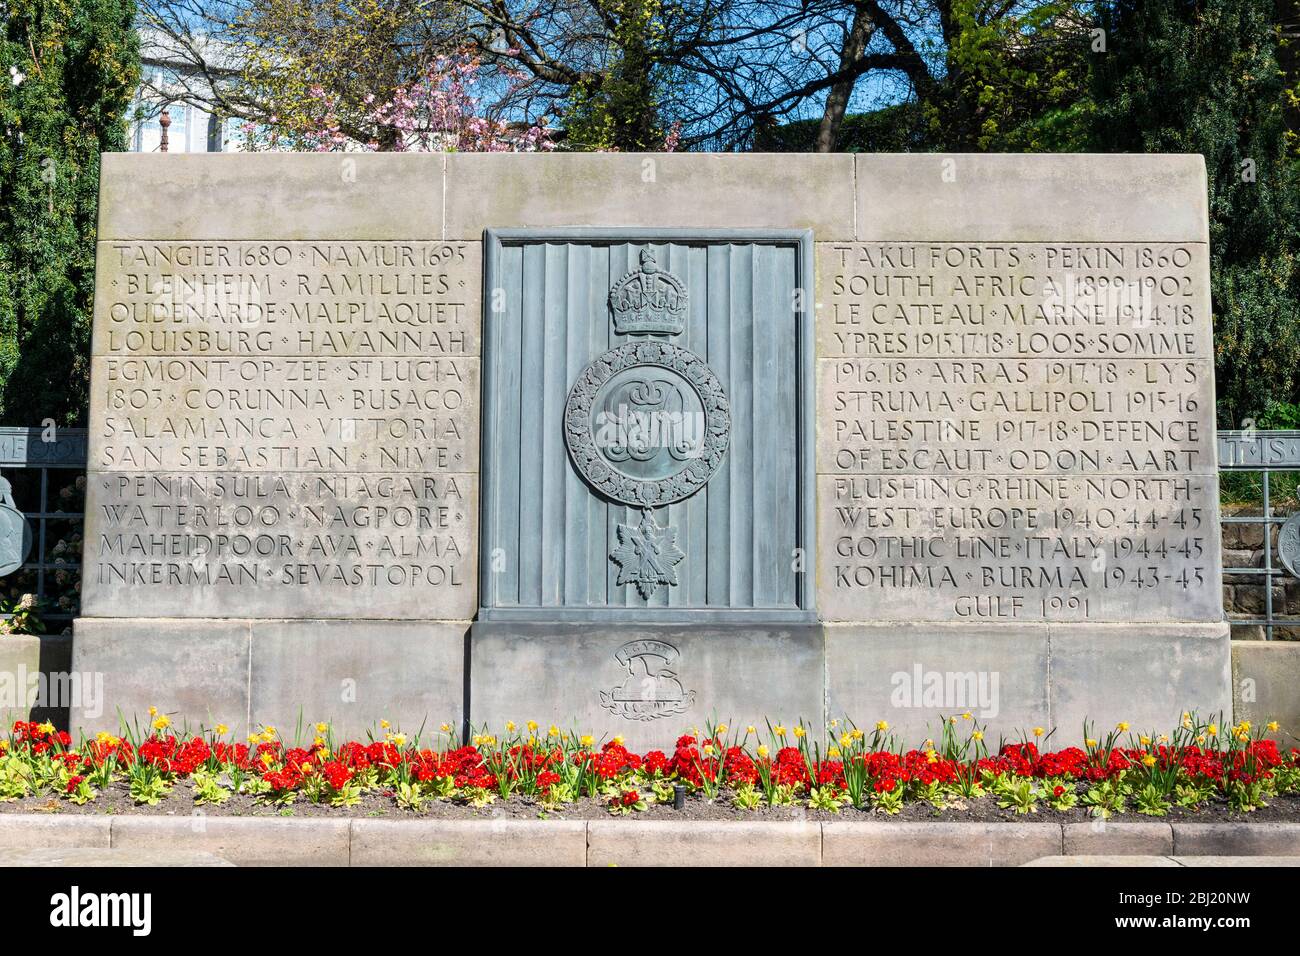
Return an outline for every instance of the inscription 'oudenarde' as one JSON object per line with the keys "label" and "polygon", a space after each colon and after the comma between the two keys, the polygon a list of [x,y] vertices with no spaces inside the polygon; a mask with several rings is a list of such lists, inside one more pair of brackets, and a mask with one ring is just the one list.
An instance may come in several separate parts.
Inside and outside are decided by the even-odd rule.
{"label": "inscription 'oudenarde'", "polygon": [[115,242],[109,244],[108,275],[100,278],[95,345],[92,475],[98,505],[88,517],[87,608],[96,608],[97,595],[147,587],[150,601],[167,613],[192,613],[238,601],[247,613],[346,615],[370,601],[386,610],[466,616],[473,605],[479,387],[478,247],[470,243],[319,242]]}

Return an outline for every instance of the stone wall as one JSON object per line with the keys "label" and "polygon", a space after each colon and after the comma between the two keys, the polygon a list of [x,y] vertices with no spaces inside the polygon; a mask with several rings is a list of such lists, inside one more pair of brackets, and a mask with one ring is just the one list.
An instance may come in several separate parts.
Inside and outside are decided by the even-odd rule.
{"label": "stone wall", "polygon": [[[75,625],[76,668],[105,675],[109,711],[159,709],[232,725],[327,719],[354,733],[382,717],[405,725],[537,719],[658,744],[705,720],[885,719],[911,738],[932,731],[940,714],[974,712],[994,734],[1042,724],[1077,738],[1084,719],[1168,725],[1182,708],[1229,708],[1229,654],[1220,593],[1205,175],[1199,156],[531,155],[106,155],[103,159],[82,618]],[[771,460],[756,439],[733,435],[728,468],[795,467],[794,501],[734,501],[730,515],[751,522],[750,556],[716,596],[643,605],[618,624],[598,597],[579,610],[595,624],[555,626],[535,607],[484,632],[480,580],[520,555],[478,550],[484,323],[538,322],[564,336],[559,294],[576,280],[571,268],[538,278],[547,306],[525,311],[484,286],[485,230],[546,230],[534,242],[560,250],[584,241],[554,231],[596,229],[632,264],[649,247],[673,270],[732,245],[811,240],[812,257],[789,304],[762,321],[788,321],[788,348],[811,360],[813,401],[795,409],[811,458]],[[517,461],[549,455],[569,381],[597,352],[572,342],[544,364],[536,430],[520,434]],[[670,661],[684,704],[652,720],[603,703],[649,656]],[[810,515],[813,554],[762,547],[764,522],[792,513]],[[804,580],[786,606],[757,602],[756,576],[789,563]],[[583,481],[562,471],[567,490],[535,515],[538,526],[563,519]],[[756,316],[767,275],[750,274],[750,300],[731,307]],[[563,550],[548,571],[565,603]]]}

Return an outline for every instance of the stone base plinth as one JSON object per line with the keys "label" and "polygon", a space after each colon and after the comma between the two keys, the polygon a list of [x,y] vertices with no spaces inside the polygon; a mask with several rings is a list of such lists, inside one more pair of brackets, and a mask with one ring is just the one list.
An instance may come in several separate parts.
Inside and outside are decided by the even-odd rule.
{"label": "stone base plinth", "polygon": [[338,734],[361,738],[382,719],[434,745],[442,723],[500,732],[508,720],[603,737],[621,736],[633,749],[668,748],[683,733],[712,721],[765,730],[766,721],[819,728],[825,719],[849,718],[866,730],[882,719],[908,747],[938,735],[943,718],[969,713],[984,729],[990,748],[1040,727],[1057,729],[1049,747],[1081,743],[1085,718],[1100,735],[1123,720],[1136,732],[1171,730],[1184,710],[1231,715],[1233,702],[1227,625],[1030,625],[1004,628],[930,624],[733,624],[709,626],[452,622],[116,619],[82,619],[76,622],[72,671],[97,691],[71,714],[72,730],[117,730],[120,712],[143,722],[150,705],[194,726],[224,723],[238,733],[270,723],[290,738],[298,725],[330,720]]}
{"label": "stone base plinth", "polygon": [[67,727],[68,709],[74,692],[94,694],[94,686],[84,688],[70,677],[72,639],[65,635],[0,635],[0,719],[6,729],[18,720],[50,721],[60,728]]}
{"label": "stone base plinth", "polygon": [[670,748],[679,735],[714,721],[739,729],[751,724],[765,732],[764,718],[791,726],[800,721],[819,728],[824,718],[824,644],[821,625],[742,625],[692,626],[611,624],[555,625],[478,622],[471,627],[469,661],[469,714],[471,725],[499,731],[507,720],[522,726],[527,721],[607,738],[617,735],[632,749]]}
{"label": "stone base plinth", "polygon": [[431,746],[441,723],[459,726],[464,707],[465,622],[356,620],[112,619],[80,618],[74,624],[74,668],[78,673],[102,675],[103,707],[74,709],[70,717],[73,729],[116,731],[120,714],[144,722],[150,705],[194,727],[223,723],[237,733],[271,724],[288,740],[302,723],[302,734],[310,741],[315,722],[330,721],[337,737],[363,738],[383,720],[413,736],[422,727]]}
{"label": "stone base plinth", "polygon": [[915,744],[931,736],[937,741],[943,721],[956,715],[962,740],[976,722],[984,727],[986,743],[995,750],[1000,739],[1018,740],[1036,727],[1057,729],[1047,746],[1057,748],[1082,743],[1085,719],[1100,736],[1123,721],[1136,733],[1172,731],[1184,711],[1232,714],[1229,638],[1227,624],[1064,624],[1018,625],[995,629],[977,625],[892,624],[826,625],[828,716],[849,716],[864,728],[884,719],[905,743]]}

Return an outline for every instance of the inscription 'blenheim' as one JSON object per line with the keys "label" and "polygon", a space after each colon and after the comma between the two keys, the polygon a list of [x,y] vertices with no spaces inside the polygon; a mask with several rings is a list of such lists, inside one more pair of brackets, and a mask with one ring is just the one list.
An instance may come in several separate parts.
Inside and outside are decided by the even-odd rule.
{"label": "inscription 'blenheim'", "polygon": [[[1208,546],[1215,514],[1211,343],[1203,283],[1206,249],[1200,244],[910,243],[827,244],[818,255],[823,299],[819,316],[819,529],[823,610],[831,620],[1146,620],[1155,606],[1174,616],[1204,614],[1212,599],[1217,566]],[[1183,596],[1173,601],[1153,600],[1156,590]]]}
{"label": "inscription 'blenheim'", "polygon": [[93,369],[93,510],[87,515],[87,608],[94,614],[99,595],[121,607],[121,591],[147,587],[155,613],[185,615],[228,606],[236,593],[244,614],[279,614],[298,605],[315,616],[355,615],[370,600],[390,615],[468,617],[475,602],[473,574],[477,455],[479,251],[468,242],[115,242],[102,245]]}

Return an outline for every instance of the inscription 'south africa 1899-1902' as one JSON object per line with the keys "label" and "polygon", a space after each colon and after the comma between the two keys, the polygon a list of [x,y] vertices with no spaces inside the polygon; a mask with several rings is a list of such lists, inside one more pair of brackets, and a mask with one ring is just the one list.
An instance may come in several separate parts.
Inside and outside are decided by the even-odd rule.
{"label": "inscription 'south africa 1899-1902'", "polygon": [[1197,281],[1206,253],[1203,244],[1080,244],[1020,243],[837,244],[822,254],[824,309],[820,330],[822,431],[819,452],[821,537],[825,576],[824,609],[831,617],[861,616],[861,607],[884,619],[1109,621],[1205,615],[1213,602],[1215,493],[1211,354],[1205,288]]}

